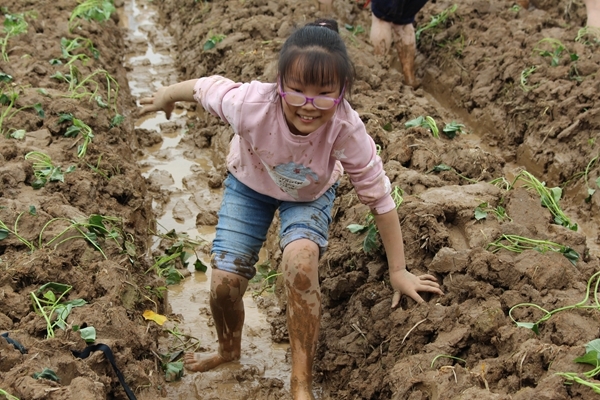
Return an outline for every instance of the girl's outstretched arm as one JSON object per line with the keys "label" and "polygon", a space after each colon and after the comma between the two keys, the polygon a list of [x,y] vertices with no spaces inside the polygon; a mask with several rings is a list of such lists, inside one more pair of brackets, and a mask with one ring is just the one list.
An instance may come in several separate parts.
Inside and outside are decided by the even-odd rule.
{"label": "girl's outstretched arm", "polygon": [[423,291],[435,293],[443,296],[443,294],[436,279],[433,275],[428,274],[417,276],[406,270],[406,266],[402,234],[397,211],[395,210],[379,215],[374,215],[376,224],[386,252],[388,263],[391,284],[394,290],[394,295],[392,301],[392,308],[397,306],[402,295],[408,295],[416,301],[420,303],[424,301],[418,292]]}
{"label": "girl's outstretched arm", "polygon": [[195,102],[193,90],[198,79],[193,79],[168,86],[158,89],[151,97],[141,98],[139,103],[143,106],[139,113],[142,115],[150,112],[165,111],[167,119],[169,119],[174,108],[175,102],[182,101],[191,102]]}

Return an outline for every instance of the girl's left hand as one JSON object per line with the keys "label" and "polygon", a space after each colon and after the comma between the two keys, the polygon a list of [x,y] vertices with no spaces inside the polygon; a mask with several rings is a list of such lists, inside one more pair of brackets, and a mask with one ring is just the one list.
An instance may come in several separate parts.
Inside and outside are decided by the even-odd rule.
{"label": "girl's left hand", "polygon": [[390,278],[391,284],[394,290],[394,294],[392,300],[392,308],[394,308],[398,305],[402,295],[407,295],[419,303],[425,302],[418,292],[429,292],[441,295],[444,294],[440,288],[436,278],[432,275],[428,274],[417,276],[413,274],[405,269],[401,269],[401,270],[390,272]]}

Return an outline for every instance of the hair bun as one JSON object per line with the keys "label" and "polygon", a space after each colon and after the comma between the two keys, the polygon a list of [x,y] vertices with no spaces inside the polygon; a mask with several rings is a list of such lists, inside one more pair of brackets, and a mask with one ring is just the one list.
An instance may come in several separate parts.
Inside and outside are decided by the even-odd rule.
{"label": "hair bun", "polygon": [[306,26],[318,26],[327,28],[338,33],[339,33],[339,30],[337,21],[332,19],[325,19],[321,18],[323,19],[318,19],[312,22],[307,24]]}

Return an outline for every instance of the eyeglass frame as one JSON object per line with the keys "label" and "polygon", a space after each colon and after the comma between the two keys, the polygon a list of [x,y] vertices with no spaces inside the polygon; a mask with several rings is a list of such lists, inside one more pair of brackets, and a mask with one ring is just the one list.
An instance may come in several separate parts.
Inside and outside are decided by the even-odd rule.
{"label": "eyeglass frame", "polygon": [[[310,101],[313,107],[322,111],[326,111],[330,110],[339,104],[343,99],[344,94],[346,86],[345,83],[340,94],[337,99],[327,96],[321,96],[309,97],[299,92],[293,92],[294,95],[298,95],[303,96],[305,100],[303,104],[299,105],[290,104],[285,98],[288,93],[293,94],[290,92],[286,92],[282,91],[283,85],[280,79],[278,86],[278,92],[282,99],[289,105],[295,107],[302,107]],[[313,101],[318,98],[325,98],[333,100],[334,103],[331,107],[327,108],[318,107]]]}

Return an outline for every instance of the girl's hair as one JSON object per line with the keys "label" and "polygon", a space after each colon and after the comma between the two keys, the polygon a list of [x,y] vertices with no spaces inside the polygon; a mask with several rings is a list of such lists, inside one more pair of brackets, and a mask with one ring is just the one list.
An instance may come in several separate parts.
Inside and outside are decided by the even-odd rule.
{"label": "girl's hair", "polygon": [[288,77],[299,81],[306,85],[314,85],[319,86],[338,81],[340,91],[345,87],[345,92],[350,93],[354,82],[355,74],[354,66],[348,55],[346,47],[338,31],[338,25],[335,20],[319,19],[293,32],[284,44],[280,52],[278,67],[279,82],[285,82]]}

